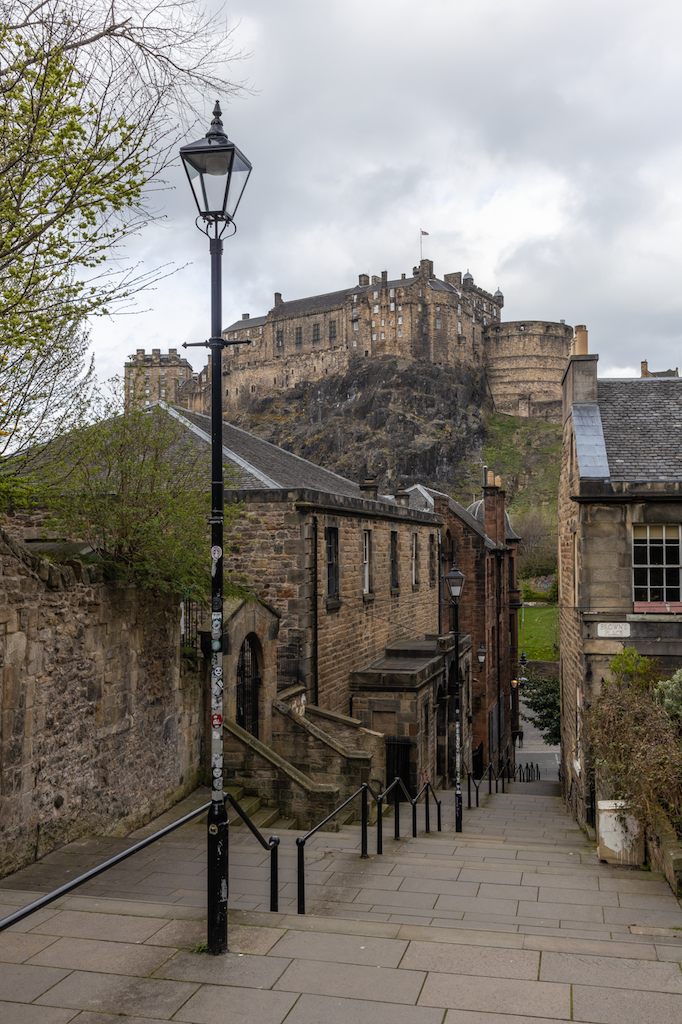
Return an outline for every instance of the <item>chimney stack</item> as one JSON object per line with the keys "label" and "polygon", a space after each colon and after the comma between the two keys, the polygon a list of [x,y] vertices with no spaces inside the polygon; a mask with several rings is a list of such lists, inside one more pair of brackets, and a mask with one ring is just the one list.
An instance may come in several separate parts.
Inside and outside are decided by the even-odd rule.
{"label": "chimney stack", "polygon": [[403,507],[408,507],[409,505],[410,496],[408,492],[404,490],[400,490],[396,492],[395,497],[396,504]]}
{"label": "chimney stack", "polygon": [[243,313],[242,316],[242,320],[246,320],[250,319],[250,314],[248,313]]}
{"label": "chimney stack", "polygon": [[275,307],[277,307],[281,305],[283,301],[281,293],[275,291],[274,296],[274,303]]}
{"label": "chimney stack", "polygon": [[563,408],[563,423],[570,417],[573,404],[578,403],[592,403],[597,402],[598,395],[597,382],[597,369],[598,355],[588,353],[588,333],[585,325],[576,325],[575,330],[575,337],[572,344],[570,357],[562,380]]}
{"label": "chimney stack", "polygon": [[370,500],[376,501],[378,496],[378,487],[374,478],[365,478],[364,482],[359,485],[363,498]]}

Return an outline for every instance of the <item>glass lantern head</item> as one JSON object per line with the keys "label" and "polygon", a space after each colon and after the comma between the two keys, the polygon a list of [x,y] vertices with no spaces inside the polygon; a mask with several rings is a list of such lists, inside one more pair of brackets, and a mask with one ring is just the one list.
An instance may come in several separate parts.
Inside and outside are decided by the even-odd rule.
{"label": "glass lantern head", "polygon": [[454,601],[458,600],[461,595],[465,580],[465,576],[457,567],[455,562],[453,561],[452,569],[445,575],[445,581],[449,592],[450,598]]}
{"label": "glass lantern head", "polygon": [[180,154],[201,217],[205,220],[232,222],[252,168],[248,160],[227,137],[222,124],[220,104],[216,102],[211,126],[205,138],[182,147]]}

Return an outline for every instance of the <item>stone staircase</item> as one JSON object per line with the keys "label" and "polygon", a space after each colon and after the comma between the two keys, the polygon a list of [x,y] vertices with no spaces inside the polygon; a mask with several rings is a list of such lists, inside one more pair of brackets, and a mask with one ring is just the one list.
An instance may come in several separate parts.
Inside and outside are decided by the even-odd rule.
{"label": "stone staircase", "polygon": [[[229,786],[225,789],[235,799],[254,825],[263,833],[267,830],[269,834],[276,834],[296,828],[296,819],[282,816],[278,807],[267,806],[259,796],[246,794],[244,787],[238,786]],[[240,831],[248,831],[248,828],[233,808],[228,807],[228,816],[231,828]]]}

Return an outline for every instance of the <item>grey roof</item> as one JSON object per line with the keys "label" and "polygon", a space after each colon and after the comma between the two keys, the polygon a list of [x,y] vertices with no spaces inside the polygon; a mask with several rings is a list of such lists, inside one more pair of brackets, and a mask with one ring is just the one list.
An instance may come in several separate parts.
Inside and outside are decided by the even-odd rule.
{"label": "grey roof", "polygon": [[271,310],[273,319],[285,318],[294,315],[298,315],[308,312],[313,312],[343,305],[351,292],[347,289],[290,301],[285,301]]}
{"label": "grey roof", "polygon": [[580,478],[599,478],[604,479],[610,477],[610,472],[599,404],[595,403],[574,403],[572,407],[576,450]]}
{"label": "grey roof", "polygon": [[[243,489],[264,489],[303,488],[358,498],[362,497],[359,486],[353,482],[249,433],[224,421],[222,434],[224,459],[235,467],[238,474],[237,487]],[[211,433],[211,417],[176,407],[166,406],[171,414],[180,421],[185,423],[194,435],[210,445]]]}
{"label": "grey roof", "polygon": [[248,329],[264,326],[267,320],[267,315],[263,316],[246,319],[241,319],[235,322],[227,328],[224,328],[224,332],[231,332],[244,329]]}
{"label": "grey roof", "polygon": [[603,379],[597,380],[598,400],[611,480],[682,480],[682,378],[655,378]]}

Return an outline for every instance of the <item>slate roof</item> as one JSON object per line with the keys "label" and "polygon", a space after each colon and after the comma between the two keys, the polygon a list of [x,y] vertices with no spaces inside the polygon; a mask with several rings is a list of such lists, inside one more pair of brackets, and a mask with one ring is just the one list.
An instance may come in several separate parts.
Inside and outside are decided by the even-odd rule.
{"label": "slate roof", "polygon": [[[310,462],[231,424],[223,422],[223,451],[226,462],[231,463],[237,472],[238,478],[236,486],[241,489],[261,489],[304,488],[356,498],[362,498],[361,490],[356,483]],[[186,424],[193,434],[210,445],[211,435],[211,417],[176,407],[167,406],[170,413],[181,422]]]}
{"label": "slate roof", "polygon": [[601,379],[597,381],[598,401],[611,480],[682,480],[682,378],[655,378]]}
{"label": "slate roof", "polygon": [[[410,507],[426,511],[432,511],[434,507],[433,496],[447,498],[450,510],[471,529],[484,539],[487,545],[491,547],[497,547],[496,543],[486,536],[485,530],[483,502],[478,501],[466,509],[447,494],[421,485],[415,485],[407,489],[410,494]],[[520,539],[514,532],[510,523],[508,513],[505,512],[506,520],[506,539]]]}
{"label": "slate roof", "polygon": [[[391,288],[406,287],[415,283],[417,277],[409,277],[366,285],[359,285],[333,292],[283,302],[272,309],[268,315],[237,321],[225,328],[223,332],[232,332],[244,329],[263,326],[270,315],[273,321],[312,312],[341,307],[350,296],[364,294],[384,287]],[[461,293],[453,284],[432,277],[427,283],[432,290],[456,294],[461,297]]]}
{"label": "slate roof", "polygon": [[223,330],[225,332],[231,332],[243,329],[250,329],[263,326],[267,320],[267,315],[263,316],[246,319],[241,319]]}
{"label": "slate roof", "polygon": [[[484,526],[485,524],[485,507],[483,499],[479,500],[470,505],[467,511],[475,519]],[[508,513],[505,509],[505,540],[520,540],[521,538],[516,534],[511,525],[510,518]]]}

